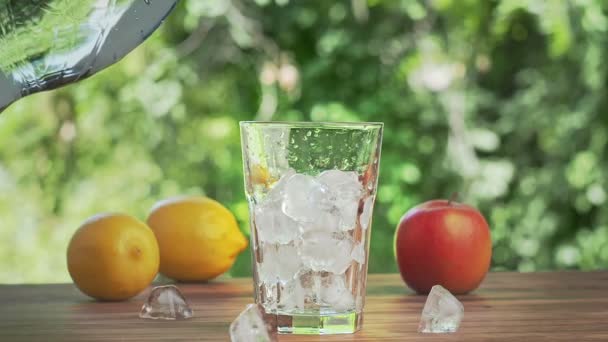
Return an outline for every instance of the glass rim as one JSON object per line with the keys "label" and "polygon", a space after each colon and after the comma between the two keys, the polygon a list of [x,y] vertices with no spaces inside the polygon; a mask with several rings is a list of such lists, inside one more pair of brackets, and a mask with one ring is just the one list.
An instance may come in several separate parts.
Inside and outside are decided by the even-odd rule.
{"label": "glass rim", "polygon": [[246,126],[265,126],[288,127],[322,128],[383,128],[384,124],[383,122],[343,122],[321,121],[240,121],[239,123],[241,127]]}

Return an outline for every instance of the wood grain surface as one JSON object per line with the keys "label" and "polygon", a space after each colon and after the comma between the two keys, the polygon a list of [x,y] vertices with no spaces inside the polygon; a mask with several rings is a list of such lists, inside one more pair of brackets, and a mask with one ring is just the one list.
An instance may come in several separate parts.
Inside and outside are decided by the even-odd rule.
{"label": "wood grain surface", "polygon": [[[313,336],[280,335],[278,341],[513,341],[608,341],[608,272],[506,273],[490,273],[479,289],[472,294],[459,297],[465,306],[465,317],[458,333],[446,335],[416,333],[419,315],[426,297],[412,294],[396,274],[369,276],[363,331],[351,335]],[[0,341],[227,341],[229,323],[252,298],[252,283],[250,279],[221,279],[205,284],[178,284],[193,308],[195,317],[187,321],[151,321],[138,319],[138,313],[148,290],[129,302],[101,303],[89,300],[71,284],[51,285],[0,285]]]}

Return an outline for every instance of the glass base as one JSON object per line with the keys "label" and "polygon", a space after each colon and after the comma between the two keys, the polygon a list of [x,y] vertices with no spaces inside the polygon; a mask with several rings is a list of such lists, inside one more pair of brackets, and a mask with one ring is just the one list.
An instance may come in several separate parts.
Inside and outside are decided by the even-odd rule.
{"label": "glass base", "polygon": [[316,335],[327,334],[347,334],[354,333],[362,328],[363,316],[363,312],[346,312],[348,313],[330,314],[296,314],[292,315],[280,314],[277,315],[277,330],[279,334],[312,334]]}

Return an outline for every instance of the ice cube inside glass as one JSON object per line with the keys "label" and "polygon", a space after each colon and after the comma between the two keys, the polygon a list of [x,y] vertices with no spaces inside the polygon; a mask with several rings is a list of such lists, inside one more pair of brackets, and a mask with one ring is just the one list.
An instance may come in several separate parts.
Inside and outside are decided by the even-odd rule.
{"label": "ice cube inside glass", "polygon": [[250,212],[251,240],[256,302],[262,305],[266,311],[277,315],[278,333],[318,334],[352,333],[360,329],[362,324],[372,212],[376,193],[383,124],[377,123],[241,122],[241,130],[245,183]]}

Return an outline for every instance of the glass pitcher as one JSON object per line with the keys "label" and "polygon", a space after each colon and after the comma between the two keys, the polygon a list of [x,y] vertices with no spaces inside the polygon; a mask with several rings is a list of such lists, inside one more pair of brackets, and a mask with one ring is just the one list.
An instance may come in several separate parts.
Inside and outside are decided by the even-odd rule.
{"label": "glass pitcher", "polygon": [[0,112],[17,99],[39,91],[48,90],[85,78],[116,62],[146,39],[160,24],[173,8],[178,0],[0,0]]}

